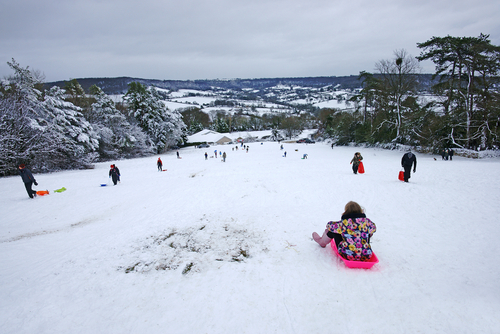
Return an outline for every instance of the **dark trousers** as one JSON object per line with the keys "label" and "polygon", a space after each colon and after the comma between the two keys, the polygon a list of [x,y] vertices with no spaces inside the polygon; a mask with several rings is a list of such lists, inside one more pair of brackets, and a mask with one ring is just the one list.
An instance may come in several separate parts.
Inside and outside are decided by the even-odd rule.
{"label": "dark trousers", "polygon": [[114,184],[115,185],[116,185],[118,180],[118,176],[114,174],[112,174],[112,180]]}
{"label": "dark trousers", "polygon": [[334,239],[334,240],[337,246],[337,250],[338,248],[339,243],[343,241],[343,238],[341,234],[336,233],[329,231],[327,233],[328,238]]}
{"label": "dark trousers", "polygon": [[352,168],[355,175],[356,173],[357,175],[359,164],[353,164]]}
{"label": "dark trousers", "polygon": [[411,166],[404,166],[404,181],[407,182],[408,182],[408,181],[410,177],[411,170]]}
{"label": "dark trousers", "polygon": [[25,182],[25,187],[28,194],[30,198],[33,198],[36,193],[36,191],[32,190],[32,188],[33,182],[27,182],[26,184]]}

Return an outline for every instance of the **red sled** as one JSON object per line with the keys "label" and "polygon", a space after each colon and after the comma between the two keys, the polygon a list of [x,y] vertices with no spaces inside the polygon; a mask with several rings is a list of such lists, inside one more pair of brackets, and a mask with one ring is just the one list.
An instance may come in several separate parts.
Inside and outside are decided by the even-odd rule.
{"label": "red sled", "polygon": [[49,191],[47,190],[43,191],[36,191],[36,195],[39,196],[44,196],[49,194]]}
{"label": "red sled", "polygon": [[331,244],[331,246],[337,256],[344,262],[347,267],[352,268],[357,268],[368,269],[372,268],[374,264],[378,263],[379,261],[377,257],[373,251],[372,253],[372,257],[367,261],[355,261],[344,259],[338,252],[334,239],[332,239]]}
{"label": "red sled", "polygon": [[359,164],[358,169],[358,173],[362,174],[366,172],[365,171],[363,163],[360,161]]}
{"label": "red sled", "polygon": [[404,171],[400,171],[398,177],[398,178],[400,181],[404,181]]}
{"label": "red sled", "polygon": [[167,169],[163,169],[162,171],[167,171]]}

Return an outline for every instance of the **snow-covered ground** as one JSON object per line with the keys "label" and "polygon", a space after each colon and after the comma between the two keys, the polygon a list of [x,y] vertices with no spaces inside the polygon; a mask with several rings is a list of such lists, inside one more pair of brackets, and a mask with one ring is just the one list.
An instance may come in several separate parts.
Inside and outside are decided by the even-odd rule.
{"label": "snow-covered ground", "polygon": [[[500,326],[499,246],[500,182],[498,176],[500,158],[474,160],[456,156],[452,162],[419,153],[417,170],[407,185],[397,180],[402,152],[344,147],[331,148],[326,144],[285,144],[286,159],[277,143],[250,143],[248,154],[231,146],[210,147],[207,151],[212,157],[214,148],[227,153],[227,162],[214,158],[204,159],[205,150],[190,148],[179,150],[182,159],[177,159],[174,152],[162,156],[166,172],[158,172],[156,166],[158,156],[115,162],[121,171],[121,183],[111,187],[108,176],[109,163],[97,164],[95,169],[36,175],[39,190],[47,189],[51,192],[48,196],[29,199],[19,176],[0,178],[0,333],[11,333],[373,333],[498,333]],[[321,248],[310,238],[313,231],[321,232],[328,221],[339,219],[345,205],[350,199],[359,202],[378,229],[372,240],[372,247],[380,261],[371,270],[349,269],[334,255],[331,247]],[[356,150],[361,151],[366,171],[365,175],[353,175],[349,163]],[[62,193],[52,193],[63,186],[68,190]],[[306,152],[309,159],[300,159]]]}

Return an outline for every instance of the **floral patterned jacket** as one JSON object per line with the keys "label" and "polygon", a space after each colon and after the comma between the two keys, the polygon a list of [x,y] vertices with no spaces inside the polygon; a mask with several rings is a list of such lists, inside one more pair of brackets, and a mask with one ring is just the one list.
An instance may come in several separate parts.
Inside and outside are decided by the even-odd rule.
{"label": "floral patterned jacket", "polygon": [[366,218],[365,214],[348,214],[342,216],[342,220],[338,221],[332,221],[328,222],[326,227],[330,232],[342,235],[343,241],[340,242],[338,246],[338,251],[341,256],[348,260],[359,261],[366,261],[370,259],[372,255],[372,252],[370,244],[370,238],[376,230],[376,226],[370,219]]}

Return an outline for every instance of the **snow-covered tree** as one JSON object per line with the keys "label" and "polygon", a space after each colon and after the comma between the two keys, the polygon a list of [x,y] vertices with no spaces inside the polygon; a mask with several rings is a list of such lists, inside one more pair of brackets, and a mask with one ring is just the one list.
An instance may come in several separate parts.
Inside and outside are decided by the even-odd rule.
{"label": "snow-covered tree", "polygon": [[98,157],[96,152],[99,146],[97,134],[91,125],[83,116],[80,108],[71,103],[64,100],[64,91],[58,87],[55,86],[46,92],[45,97],[41,104],[42,106],[41,113],[35,119],[38,125],[43,132],[45,139],[48,143],[45,162],[44,169],[51,170],[55,168],[81,168],[89,165]]}
{"label": "snow-covered tree", "polygon": [[15,73],[0,84],[0,175],[7,175],[17,172],[17,166],[19,163],[32,164],[36,155],[39,151],[44,149],[45,145],[41,131],[32,120],[32,117],[40,111],[40,102],[42,98],[42,92],[35,87],[41,86],[41,78],[39,77],[27,67],[23,68],[13,59],[8,64]]}
{"label": "snow-covered tree", "polygon": [[177,142],[181,141],[185,125],[179,112],[169,110],[161,99],[157,91],[154,87],[147,88],[141,84],[136,82],[129,83],[129,89],[124,98],[128,102],[130,115],[134,116],[140,126],[149,136],[156,146],[158,154]]}
{"label": "snow-covered tree", "polygon": [[23,68],[13,59],[8,64],[14,72],[14,75],[6,79],[0,86],[0,141],[2,145],[0,159],[0,173],[5,174],[16,173],[18,163],[28,164],[35,170],[46,170],[65,169],[85,167],[95,159],[96,155],[95,150],[98,146],[97,136],[92,127],[84,118],[79,108],[68,102],[64,101],[63,91],[59,88],[55,87],[48,91],[41,91],[41,80],[37,73],[30,70],[29,67]]}
{"label": "snow-covered tree", "polygon": [[111,98],[104,93],[100,88],[94,85],[90,88],[90,92],[95,101],[86,115],[88,120],[93,126],[99,137],[99,148],[100,160],[105,160],[120,158],[129,158],[153,153],[151,143],[138,126],[130,124],[125,115],[118,110]]}

